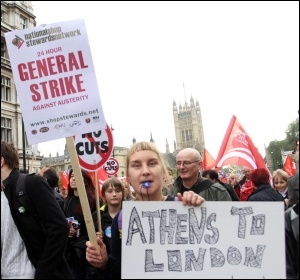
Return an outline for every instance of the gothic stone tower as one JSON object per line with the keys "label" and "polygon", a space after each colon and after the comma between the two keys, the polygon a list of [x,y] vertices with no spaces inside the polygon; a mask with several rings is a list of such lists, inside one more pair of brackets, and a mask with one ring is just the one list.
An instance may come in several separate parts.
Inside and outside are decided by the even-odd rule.
{"label": "gothic stone tower", "polygon": [[173,101],[173,115],[175,130],[176,140],[177,144],[176,147],[176,151],[189,147],[195,148],[199,151],[202,156],[203,154],[203,150],[205,147],[203,128],[201,113],[198,100],[195,105],[193,97],[191,97],[189,106],[185,100],[184,106],[179,105],[179,109],[178,109],[175,101]]}

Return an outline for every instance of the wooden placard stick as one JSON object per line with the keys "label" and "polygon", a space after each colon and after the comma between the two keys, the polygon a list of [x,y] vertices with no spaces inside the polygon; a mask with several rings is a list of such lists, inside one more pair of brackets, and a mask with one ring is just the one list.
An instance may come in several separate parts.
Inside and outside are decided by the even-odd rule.
{"label": "wooden placard stick", "polygon": [[102,232],[101,221],[100,205],[99,200],[99,195],[98,184],[99,186],[98,179],[98,171],[95,171],[94,174],[95,193],[96,201],[97,217],[98,228],[98,232],[100,233]]}
{"label": "wooden placard stick", "polygon": [[[89,239],[90,242],[94,245],[97,245],[96,234],[92,218],[90,207],[88,201],[81,170],[79,163],[78,158],[75,147],[73,137],[66,137],[66,141],[72,165],[72,168],[75,175],[76,181],[76,185],[78,192],[81,206],[86,226]],[[98,246],[96,246],[97,250],[99,251]]]}

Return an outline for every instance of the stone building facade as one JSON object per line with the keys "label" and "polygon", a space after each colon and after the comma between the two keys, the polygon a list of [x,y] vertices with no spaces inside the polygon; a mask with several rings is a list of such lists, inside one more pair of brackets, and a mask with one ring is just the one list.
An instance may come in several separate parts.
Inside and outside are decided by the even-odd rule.
{"label": "stone building facade", "polygon": [[175,101],[173,101],[173,113],[174,125],[175,129],[176,143],[174,143],[174,151],[178,151],[188,147],[191,147],[197,149],[203,157],[203,152],[205,145],[203,127],[201,112],[200,106],[198,100],[194,101],[193,97],[191,97],[188,105],[186,101],[182,107],[181,103],[178,108]]}
{"label": "stone building facade", "polygon": [[40,168],[42,158],[39,153],[35,154],[32,148],[28,145],[26,135],[23,124],[21,111],[13,76],[12,70],[4,34],[19,29],[26,29],[36,26],[35,17],[33,13],[32,1],[1,1],[1,140],[14,143],[18,150],[20,161],[20,170],[23,172],[37,172]]}

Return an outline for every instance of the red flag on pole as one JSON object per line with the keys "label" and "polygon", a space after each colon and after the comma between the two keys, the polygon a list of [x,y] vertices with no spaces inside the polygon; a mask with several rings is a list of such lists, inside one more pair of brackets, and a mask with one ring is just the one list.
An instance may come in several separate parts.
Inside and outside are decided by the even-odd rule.
{"label": "red flag on pole", "polygon": [[287,156],[284,163],[283,168],[284,171],[290,176],[294,175],[296,172],[296,168],[295,164],[292,159],[290,155],[287,155]]}
{"label": "red flag on pole", "polygon": [[94,182],[94,172],[97,172],[98,185],[98,189],[99,197],[103,198],[102,197],[101,190],[103,184],[106,179],[108,179],[108,176],[104,169],[102,167],[100,168],[96,171],[91,171],[89,172],[92,180],[93,181],[93,185],[95,185]]}
{"label": "red flag on pole", "polygon": [[215,167],[220,167],[228,165],[232,165],[243,166],[248,167],[252,169],[261,168],[267,168],[265,163],[257,148],[254,145],[250,137],[234,115],[233,116],[227,130],[220,149],[219,153],[215,162]]}
{"label": "red flag on pole", "polygon": [[69,175],[67,170],[63,171],[60,172],[61,182],[63,189],[67,190],[68,188],[68,181],[69,181],[68,179]]}
{"label": "red flag on pole", "polygon": [[215,163],[215,159],[213,159],[213,158],[205,148],[204,147],[203,162],[203,166],[204,170],[208,170],[214,167]]}

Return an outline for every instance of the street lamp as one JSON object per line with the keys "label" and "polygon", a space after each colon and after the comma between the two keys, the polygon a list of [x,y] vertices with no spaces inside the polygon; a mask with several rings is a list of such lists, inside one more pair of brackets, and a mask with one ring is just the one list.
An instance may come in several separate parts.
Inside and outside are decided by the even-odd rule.
{"label": "street lamp", "polygon": [[[29,173],[29,155],[28,151],[26,152],[27,154],[26,158],[27,156],[27,162],[28,172],[26,173]],[[26,171],[25,170],[25,172],[26,172]]]}
{"label": "street lamp", "polygon": [[25,175],[26,172],[26,161],[25,146],[25,135],[24,122],[22,117],[22,145],[23,151],[22,149],[23,161],[23,171]]}
{"label": "street lamp", "polygon": [[[111,130],[113,133],[114,129],[111,124]],[[114,157],[114,145],[113,147],[113,159]]]}
{"label": "street lamp", "polygon": [[274,172],[275,168],[274,156],[274,152],[271,152],[272,158],[272,169]]}

